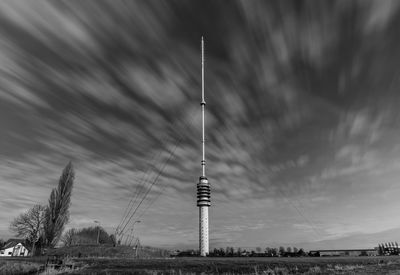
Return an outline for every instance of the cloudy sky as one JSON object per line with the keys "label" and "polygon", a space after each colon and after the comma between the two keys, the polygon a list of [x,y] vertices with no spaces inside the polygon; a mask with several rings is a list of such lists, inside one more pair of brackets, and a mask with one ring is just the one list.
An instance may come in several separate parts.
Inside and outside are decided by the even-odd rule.
{"label": "cloudy sky", "polygon": [[14,217],[37,203],[46,204],[52,188],[56,187],[63,168],[71,159],[76,171],[69,227],[93,226],[96,219],[110,233],[129,215],[124,227],[128,233],[137,219],[134,231],[143,244],[162,247],[198,247],[198,210],[196,206],[196,184],[201,172],[200,98],[201,94],[200,40],[204,34],[206,46],[206,102],[207,175],[212,186],[212,205],[210,209],[210,247],[240,246],[244,247],[292,245],[308,248],[368,248],[385,241],[399,241],[400,176],[399,107],[400,14],[399,1],[53,1],[9,1],[0,2],[0,238],[12,237],[8,227]]}

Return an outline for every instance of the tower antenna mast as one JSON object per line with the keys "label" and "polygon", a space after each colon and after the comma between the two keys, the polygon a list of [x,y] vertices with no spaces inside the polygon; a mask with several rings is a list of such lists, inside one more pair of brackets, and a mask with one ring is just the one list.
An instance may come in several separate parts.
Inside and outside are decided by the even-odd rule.
{"label": "tower antenna mast", "polygon": [[202,119],[202,163],[201,161],[202,167],[202,176],[205,177],[205,130],[205,105],[206,105],[204,97],[204,40],[202,36],[201,44],[201,48],[202,54],[201,58],[202,70],[202,99],[201,103]]}
{"label": "tower antenna mast", "polygon": [[197,185],[197,205],[199,208],[199,244],[200,256],[207,256],[209,253],[209,236],[208,209],[211,205],[210,200],[210,185],[206,177],[205,172],[205,112],[205,104],[206,106],[204,95],[204,40],[202,36],[201,43],[201,52],[202,74],[202,97],[201,101],[202,121],[202,158],[201,162],[202,168],[202,176],[200,176],[199,181]]}

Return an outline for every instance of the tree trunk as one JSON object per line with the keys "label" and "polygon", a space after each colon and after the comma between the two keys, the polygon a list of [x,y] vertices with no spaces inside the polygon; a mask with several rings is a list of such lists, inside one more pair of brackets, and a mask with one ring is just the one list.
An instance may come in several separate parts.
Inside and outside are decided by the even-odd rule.
{"label": "tree trunk", "polygon": [[32,249],[31,256],[32,258],[35,254],[35,241],[33,241],[32,245]]}

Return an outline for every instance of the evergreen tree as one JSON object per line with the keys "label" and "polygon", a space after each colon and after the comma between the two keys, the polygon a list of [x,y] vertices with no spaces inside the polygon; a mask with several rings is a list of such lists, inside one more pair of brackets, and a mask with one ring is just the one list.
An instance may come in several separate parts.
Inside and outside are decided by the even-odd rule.
{"label": "evergreen tree", "polygon": [[230,247],[228,247],[230,246],[226,247],[225,251],[225,255],[228,256],[229,256],[230,251]]}
{"label": "evergreen tree", "polygon": [[48,246],[53,247],[57,244],[62,234],[64,227],[69,221],[69,209],[72,189],[75,176],[74,170],[71,162],[70,161],[64,169],[62,174],[59,180],[58,187],[53,189],[50,196],[49,200],[49,204],[47,208],[46,214],[45,227],[45,235]]}
{"label": "evergreen tree", "polygon": [[216,248],[214,248],[213,251],[212,255],[213,254],[212,256],[217,257],[215,256],[219,256],[219,250]]}
{"label": "evergreen tree", "polygon": [[305,256],[306,256],[306,254],[303,248],[300,248],[297,253],[299,257],[300,256],[302,257]]}
{"label": "evergreen tree", "polygon": [[378,253],[379,255],[383,255],[384,253],[383,245],[382,244],[378,244]]}

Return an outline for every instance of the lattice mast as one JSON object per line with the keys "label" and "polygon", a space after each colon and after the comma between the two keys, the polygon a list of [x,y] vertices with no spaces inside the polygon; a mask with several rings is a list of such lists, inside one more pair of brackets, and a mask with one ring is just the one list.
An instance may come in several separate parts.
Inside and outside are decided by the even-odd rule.
{"label": "lattice mast", "polygon": [[201,43],[201,53],[202,75],[202,98],[201,102],[202,122],[202,158],[201,162],[202,170],[202,176],[200,176],[199,181],[197,185],[197,205],[199,208],[199,246],[200,256],[206,256],[209,252],[209,232],[208,221],[209,223],[208,214],[208,207],[210,207],[210,185],[206,177],[205,172],[205,166],[206,164],[205,157],[205,107],[206,103],[204,97],[204,40],[202,36]]}

